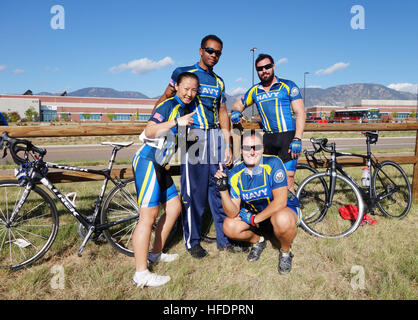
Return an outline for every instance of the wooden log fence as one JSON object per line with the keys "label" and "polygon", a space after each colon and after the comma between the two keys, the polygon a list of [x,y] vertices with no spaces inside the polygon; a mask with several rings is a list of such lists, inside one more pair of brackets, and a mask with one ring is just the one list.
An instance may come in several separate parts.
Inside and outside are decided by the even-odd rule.
{"label": "wooden log fence", "polygon": [[[109,136],[132,135],[138,135],[144,130],[146,123],[138,124],[109,124],[65,126],[33,126],[11,127],[0,127],[1,132],[8,131],[11,136],[18,138],[57,137],[86,136]],[[339,132],[376,130],[383,131],[415,131],[416,137],[416,141],[414,155],[410,156],[397,156],[391,157],[379,156],[378,161],[392,160],[400,164],[413,164],[413,178],[412,182],[413,196],[414,201],[418,199],[418,123],[371,123],[367,124],[353,123],[307,123],[305,127],[305,132]],[[94,175],[86,173],[70,172],[50,172],[48,177],[55,183],[78,182],[87,181],[102,180],[101,176]],[[256,123],[247,123],[234,127],[232,131],[233,140],[240,139],[239,130],[252,129],[260,129],[260,124]],[[340,158],[339,161],[347,166],[361,166],[366,165],[361,158]],[[112,175],[122,179],[133,176],[131,168],[116,169],[112,170]],[[180,175],[179,165],[174,165],[169,168],[171,175]],[[0,174],[0,179],[14,179],[14,176],[4,175]],[[235,143],[234,155],[238,153],[239,144]],[[300,158],[300,162],[306,163],[306,160]]]}

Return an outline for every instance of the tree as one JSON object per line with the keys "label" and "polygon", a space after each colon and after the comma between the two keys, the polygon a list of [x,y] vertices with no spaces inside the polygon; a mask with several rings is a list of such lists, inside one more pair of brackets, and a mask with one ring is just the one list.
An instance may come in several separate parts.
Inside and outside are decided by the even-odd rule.
{"label": "tree", "polygon": [[393,118],[397,118],[398,116],[398,111],[397,113],[396,111],[392,113]]}
{"label": "tree", "polygon": [[409,114],[409,117],[415,119],[416,119],[417,115],[416,111],[415,110],[411,110]]}
{"label": "tree", "polygon": [[11,122],[16,122],[21,119],[21,118],[18,112],[12,112],[8,113],[8,120]]}
{"label": "tree", "polygon": [[110,113],[106,113],[108,114],[106,115],[109,120],[112,121],[116,118],[116,115],[112,112],[108,112]]}
{"label": "tree", "polygon": [[31,107],[27,109],[24,114],[25,114],[25,119],[28,121],[37,121],[38,119],[39,114],[36,111],[34,107]]}
{"label": "tree", "polygon": [[332,119],[332,121],[335,117],[336,112],[333,108],[333,110],[331,110],[330,115],[330,119]]}

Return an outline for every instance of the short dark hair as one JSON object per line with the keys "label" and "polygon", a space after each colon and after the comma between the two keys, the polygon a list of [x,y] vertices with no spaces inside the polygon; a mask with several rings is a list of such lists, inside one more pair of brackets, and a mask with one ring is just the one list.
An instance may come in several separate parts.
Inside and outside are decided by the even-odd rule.
{"label": "short dark hair", "polygon": [[204,37],[201,41],[201,48],[205,48],[206,44],[207,41],[209,40],[213,40],[219,43],[223,49],[223,43],[221,39],[215,35],[208,35]]}
{"label": "short dark hair", "polygon": [[242,147],[243,143],[243,142],[245,138],[253,136],[257,137],[261,142],[262,144],[263,142],[263,137],[261,133],[261,130],[251,129],[249,130],[244,130],[242,135],[241,144]]}
{"label": "short dark hair", "polygon": [[255,62],[255,66],[257,66],[257,63],[262,60],[267,58],[272,62],[270,63],[274,64],[274,60],[270,55],[266,54],[262,54],[264,53],[260,54],[259,55],[257,58]]}
{"label": "short dark hair", "polygon": [[189,72],[183,72],[179,74],[176,80],[176,83],[179,84],[181,83],[184,78],[192,78],[196,80],[199,86],[199,79],[197,75],[193,73]]}

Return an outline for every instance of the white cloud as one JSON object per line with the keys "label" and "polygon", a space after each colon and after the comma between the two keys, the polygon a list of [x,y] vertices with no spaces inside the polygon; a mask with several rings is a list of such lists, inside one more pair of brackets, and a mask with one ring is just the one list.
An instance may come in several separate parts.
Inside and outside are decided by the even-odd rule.
{"label": "white cloud", "polygon": [[2,71],[6,69],[8,67],[5,65],[0,65],[0,71]]}
{"label": "white cloud", "polygon": [[287,63],[288,61],[288,59],[286,58],[282,58],[278,60],[277,60],[276,64],[279,65],[283,63]]}
{"label": "white cloud", "polygon": [[153,61],[147,58],[143,58],[131,61],[127,63],[120,64],[119,66],[114,66],[109,69],[110,72],[113,73],[123,72],[129,70],[135,74],[143,74],[155,70],[174,64],[173,58],[166,57],[158,61]]}
{"label": "white cloud", "polygon": [[247,90],[241,87],[238,87],[234,89],[231,91],[227,93],[232,96],[238,95],[242,95],[245,94]]}
{"label": "white cloud", "polygon": [[339,62],[331,66],[326,69],[321,69],[315,72],[315,75],[328,75],[333,73],[339,70],[347,68],[349,65],[349,63]]}
{"label": "white cloud", "polygon": [[236,79],[235,82],[242,82],[246,81],[246,79],[242,77],[240,77]]}
{"label": "white cloud", "polygon": [[22,69],[15,69],[14,71],[13,69],[13,74],[19,75],[20,74],[24,74],[24,70]]}
{"label": "white cloud", "polygon": [[401,91],[408,92],[416,94],[418,89],[418,84],[404,83],[398,83],[394,84],[391,84],[386,87],[399,91]]}

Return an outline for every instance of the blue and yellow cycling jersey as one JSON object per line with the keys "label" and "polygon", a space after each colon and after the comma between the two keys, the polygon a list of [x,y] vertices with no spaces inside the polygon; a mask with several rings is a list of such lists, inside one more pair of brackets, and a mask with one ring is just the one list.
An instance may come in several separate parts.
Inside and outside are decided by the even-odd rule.
{"label": "blue and yellow cycling jersey", "polygon": [[[211,70],[207,71],[200,67],[198,63],[192,66],[182,67],[175,69],[171,77],[169,85],[173,87],[179,74],[186,72],[195,73],[199,79],[199,90],[196,97],[198,104],[197,113],[193,117],[193,123],[192,128],[209,129],[219,127],[219,108],[221,103],[226,101],[225,92],[225,86],[224,81]],[[192,112],[195,110],[189,110]]]}
{"label": "blue and yellow cycling jersey", "polygon": [[261,83],[252,86],[247,92],[242,99],[242,102],[245,108],[250,106],[255,103],[261,118],[264,131],[274,133],[291,131],[295,131],[296,128],[291,107],[291,102],[298,99],[302,99],[298,86],[292,81],[276,77],[277,82],[273,84],[268,92],[265,91]]}
{"label": "blue and yellow cycling jersey", "polygon": [[[273,199],[273,195],[272,190],[278,188],[287,186],[287,173],[283,163],[279,157],[270,155],[263,155],[259,165],[252,169],[252,175],[250,175],[245,164],[242,162],[229,171],[228,177],[229,177],[230,192],[231,198],[240,198],[243,203],[245,208],[254,213],[258,213],[264,210],[270,203]],[[288,197],[287,206],[295,208],[300,206],[297,198],[292,192],[288,191]]]}
{"label": "blue and yellow cycling jersey", "polygon": [[[153,140],[164,139],[163,143],[161,148],[157,148],[150,143],[145,143],[137,152],[133,160],[135,164],[136,157],[144,158],[153,161],[162,166],[166,165],[170,160],[176,151],[177,149],[178,128],[175,126],[166,133],[164,137],[158,138]],[[169,121],[182,116],[189,112],[189,109],[193,109],[197,107],[194,99],[190,104],[186,105],[181,101],[179,97],[175,96],[162,102],[156,107],[149,120],[158,123]]]}

